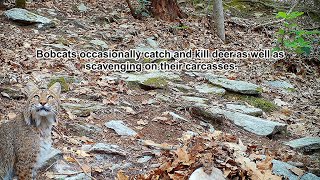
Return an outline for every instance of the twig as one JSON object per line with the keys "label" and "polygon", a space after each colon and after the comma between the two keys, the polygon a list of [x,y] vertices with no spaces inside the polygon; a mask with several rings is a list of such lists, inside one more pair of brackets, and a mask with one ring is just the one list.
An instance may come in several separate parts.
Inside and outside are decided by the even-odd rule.
{"label": "twig", "polygon": [[85,171],[79,161],[74,157],[73,158],[78,165],[82,170],[84,174],[91,178],[91,179],[95,180],[97,179],[93,177]]}

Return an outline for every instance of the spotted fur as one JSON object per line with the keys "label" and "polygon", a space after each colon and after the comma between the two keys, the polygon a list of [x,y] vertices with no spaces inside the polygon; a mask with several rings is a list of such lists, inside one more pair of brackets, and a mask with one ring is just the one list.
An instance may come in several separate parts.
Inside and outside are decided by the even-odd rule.
{"label": "spotted fur", "polygon": [[19,180],[32,180],[36,179],[36,175],[41,163],[44,161],[44,154],[47,154],[52,144],[51,133],[52,126],[56,121],[56,117],[59,109],[60,99],[59,94],[60,96],[61,87],[59,83],[52,85],[49,89],[39,88],[32,83],[28,83],[26,90],[28,97],[26,105],[21,115],[14,120],[5,122],[0,125],[0,180],[12,180],[14,175],[17,175]]}

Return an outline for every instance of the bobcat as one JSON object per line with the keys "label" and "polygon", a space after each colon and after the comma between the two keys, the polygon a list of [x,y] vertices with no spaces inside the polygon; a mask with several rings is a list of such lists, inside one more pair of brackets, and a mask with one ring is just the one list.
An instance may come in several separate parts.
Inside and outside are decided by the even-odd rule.
{"label": "bobcat", "polygon": [[14,175],[17,175],[19,180],[29,180],[36,179],[36,175],[41,163],[44,161],[44,155],[48,153],[52,145],[51,134],[52,125],[56,122],[56,116],[59,108],[60,100],[59,98],[61,90],[61,85],[58,83],[53,84],[49,89],[39,88],[33,83],[28,83],[26,89],[28,98],[26,105],[21,115],[14,120],[3,122],[0,126],[0,180],[12,180]]}

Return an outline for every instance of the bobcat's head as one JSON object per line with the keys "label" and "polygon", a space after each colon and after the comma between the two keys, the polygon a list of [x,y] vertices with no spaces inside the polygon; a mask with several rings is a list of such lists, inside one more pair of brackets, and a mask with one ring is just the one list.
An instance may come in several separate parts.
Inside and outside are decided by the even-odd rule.
{"label": "bobcat's head", "polygon": [[27,102],[26,107],[24,111],[24,116],[25,122],[29,125],[33,125],[37,127],[40,126],[45,126],[53,124],[56,120],[57,113],[59,109],[60,99],[61,86],[58,82],[52,85],[49,89],[43,88],[38,88],[35,84],[31,82],[27,84],[26,90],[28,99]]}

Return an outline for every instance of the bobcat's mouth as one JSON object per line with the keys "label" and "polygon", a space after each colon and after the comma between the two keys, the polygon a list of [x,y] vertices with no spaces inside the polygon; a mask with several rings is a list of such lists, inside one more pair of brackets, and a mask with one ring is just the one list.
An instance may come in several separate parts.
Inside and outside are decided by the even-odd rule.
{"label": "bobcat's mouth", "polygon": [[43,106],[41,108],[37,109],[37,113],[38,112],[43,110],[47,112],[50,111],[50,110]]}

